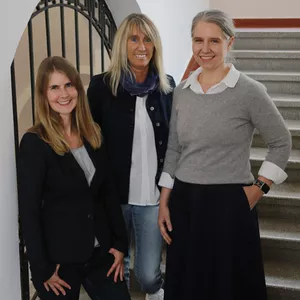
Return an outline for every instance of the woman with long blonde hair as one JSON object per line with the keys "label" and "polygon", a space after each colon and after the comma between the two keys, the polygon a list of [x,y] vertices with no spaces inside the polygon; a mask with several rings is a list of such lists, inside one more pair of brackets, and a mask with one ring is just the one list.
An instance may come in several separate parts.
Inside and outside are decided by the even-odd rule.
{"label": "woman with long blonde hair", "polygon": [[[157,223],[159,198],[158,180],[160,176],[166,151],[172,99],[172,92],[175,85],[173,78],[165,73],[163,68],[161,40],[157,29],[151,20],[143,14],[130,14],[120,25],[115,36],[111,57],[111,63],[108,72],[93,77],[88,90],[88,97],[94,119],[100,125],[109,150],[109,157],[112,164],[112,169],[121,203],[127,229],[129,236],[134,235],[135,245],[135,256],[134,271],[137,279],[148,300],[163,299],[163,281],[160,266],[161,261],[162,241]],[[125,277],[129,286],[129,268],[130,256],[125,258]],[[165,183],[171,185],[173,181],[170,177],[166,176]]]}
{"label": "woman with long blonde hair", "polygon": [[66,59],[59,57],[50,57],[43,60],[38,70],[35,91],[36,122],[21,139],[19,162],[19,189],[21,222],[34,285],[42,300],[61,298],[71,300],[79,299],[80,287],[82,283],[89,293],[93,289],[93,294],[104,300],[130,299],[123,277],[123,257],[127,250],[127,239],[126,230],[118,199],[109,175],[110,171],[107,163],[105,147],[100,135],[100,127],[92,120],[83,85],[78,72]]}

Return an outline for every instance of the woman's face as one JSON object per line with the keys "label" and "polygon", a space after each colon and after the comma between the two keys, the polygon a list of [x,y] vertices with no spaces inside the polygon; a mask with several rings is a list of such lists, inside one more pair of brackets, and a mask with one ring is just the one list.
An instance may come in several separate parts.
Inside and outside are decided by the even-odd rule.
{"label": "woman's face", "polygon": [[76,89],[72,84],[69,78],[65,74],[60,72],[55,71],[50,75],[47,90],[47,97],[49,105],[54,111],[58,113],[62,116],[65,115],[69,115],[77,105],[77,101],[78,93]]}
{"label": "woman's face", "polygon": [[134,27],[132,33],[129,37],[127,43],[127,57],[131,68],[133,72],[138,71],[148,70],[149,64],[153,55],[154,47],[153,43],[150,38],[140,31],[138,28]]}
{"label": "woman's face", "polygon": [[193,56],[197,63],[205,69],[215,69],[222,65],[224,65],[226,56],[233,42],[233,38],[227,39],[219,26],[213,23],[199,21],[196,25],[194,29],[192,41]]}

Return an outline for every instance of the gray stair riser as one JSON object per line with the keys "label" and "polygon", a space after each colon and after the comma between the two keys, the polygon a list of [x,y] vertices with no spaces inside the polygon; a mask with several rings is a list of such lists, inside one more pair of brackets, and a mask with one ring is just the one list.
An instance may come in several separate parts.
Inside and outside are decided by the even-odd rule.
{"label": "gray stair riser", "polygon": [[[275,104],[285,120],[300,120],[300,109],[297,96],[300,92],[300,77],[295,73],[287,73],[289,72],[300,72],[300,60],[297,53],[288,53],[284,52],[278,53],[249,52],[249,50],[300,50],[300,29],[299,32],[256,32],[252,31],[246,32],[238,32],[236,38],[234,48],[236,50],[248,50],[243,52],[236,52],[236,57],[233,52],[233,62],[237,69],[250,73],[249,76],[259,81],[266,86],[268,93],[274,93],[273,97]],[[280,219],[299,222],[300,218],[300,199],[298,199],[298,195],[294,190],[286,192],[278,187],[278,193],[274,193],[275,189],[269,194],[263,197],[257,205],[258,216],[276,219],[280,222]],[[271,262],[273,261],[282,263],[289,262],[292,266],[300,264],[300,242],[295,239],[287,239],[287,235],[284,236],[278,233],[267,233],[267,231],[261,231],[261,242],[264,260]],[[297,288],[289,288],[286,286],[282,286],[283,282],[295,283],[293,273],[289,273],[289,268],[280,266],[279,269],[274,269],[272,264],[272,270],[267,268],[268,264],[266,262],[266,268],[268,300],[300,300],[300,281]],[[300,185],[300,163],[290,160],[286,169],[289,176],[286,182],[298,182]],[[290,122],[289,127],[294,129],[291,130],[293,147],[295,149],[300,149],[300,135],[297,129],[297,124]],[[256,147],[265,148],[266,146],[259,134],[254,134],[252,147]],[[259,158],[251,161],[252,172],[256,176],[263,160]],[[286,94],[285,99],[274,99],[280,97],[280,95]],[[288,274],[289,278],[281,277],[281,273]],[[263,219],[261,223],[261,229],[264,226]],[[274,72],[274,74],[263,73],[265,72]],[[280,193],[285,196],[279,197]],[[261,152],[255,151],[256,154]],[[275,268],[279,265],[275,264]]]}
{"label": "gray stair riser", "polygon": [[268,300],[299,300],[300,298],[300,291],[296,291],[292,289],[287,289],[282,287],[278,287],[268,286],[267,287]]}
{"label": "gray stair riser", "polygon": [[274,37],[275,38],[251,38],[253,37],[245,38],[241,38],[237,37],[234,44],[234,49],[237,50],[300,50],[300,38],[282,38],[282,39]]}
{"label": "gray stair riser", "polygon": [[300,217],[300,208],[299,206],[285,205],[275,205],[277,204],[272,205],[270,204],[260,203],[257,207],[258,215],[261,217],[266,217],[282,219],[299,221]]}
{"label": "gray stair riser", "polygon": [[[261,137],[260,135],[256,135],[256,134],[253,136],[252,147],[266,148],[267,147],[265,143]],[[300,149],[300,136],[296,136],[292,134],[292,147],[295,149]]]}
{"label": "gray stair riser", "polygon": [[298,71],[299,73],[300,67],[300,59],[275,59],[269,58],[271,59],[261,58],[239,58],[235,57],[234,62],[235,67],[239,70],[244,71],[242,70],[261,71],[282,71],[282,66],[284,66],[284,70],[287,71]]}
{"label": "gray stair riser", "polygon": [[300,120],[300,107],[279,107],[277,106],[278,109],[281,114],[285,120]]}
{"label": "gray stair riser", "polygon": [[290,242],[286,242],[285,246],[283,241],[277,242],[279,241],[272,241],[261,239],[261,245],[263,257],[265,260],[269,260],[287,262],[300,263],[300,252],[299,245],[298,245],[297,249],[293,249],[294,243],[288,243]]}
{"label": "gray stair riser", "polygon": [[259,80],[267,89],[268,93],[274,93],[293,94],[299,94],[300,92],[300,82],[296,81],[277,81],[263,80]]}

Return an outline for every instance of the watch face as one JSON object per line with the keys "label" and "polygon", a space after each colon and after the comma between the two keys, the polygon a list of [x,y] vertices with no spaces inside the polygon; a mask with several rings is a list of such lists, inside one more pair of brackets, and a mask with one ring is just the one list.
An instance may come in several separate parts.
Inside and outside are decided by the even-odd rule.
{"label": "watch face", "polygon": [[270,188],[266,183],[262,181],[257,179],[258,180],[255,180],[254,184],[260,188],[264,193],[264,194],[269,193],[267,192],[271,189]]}

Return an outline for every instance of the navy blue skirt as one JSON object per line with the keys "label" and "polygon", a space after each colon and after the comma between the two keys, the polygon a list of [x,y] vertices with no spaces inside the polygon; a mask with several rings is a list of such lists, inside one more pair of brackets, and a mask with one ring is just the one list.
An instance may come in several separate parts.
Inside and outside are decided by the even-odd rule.
{"label": "navy blue skirt", "polygon": [[174,184],[169,203],[170,213],[173,230],[170,234],[173,241],[167,250],[165,293],[165,300],[251,300],[267,300],[265,279],[260,244],[260,239],[257,215],[255,208],[251,210],[242,184],[203,185],[186,183],[176,179]]}

